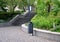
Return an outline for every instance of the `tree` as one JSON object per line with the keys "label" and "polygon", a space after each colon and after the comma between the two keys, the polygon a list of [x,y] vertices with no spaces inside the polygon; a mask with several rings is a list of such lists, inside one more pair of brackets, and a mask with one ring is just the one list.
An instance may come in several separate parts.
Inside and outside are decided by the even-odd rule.
{"label": "tree", "polygon": [[58,0],[53,1],[55,0],[51,1],[53,2],[53,13],[54,11],[56,16],[57,14],[60,10],[60,1]]}
{"label": "tree", "polygon": [[0,7],[5,13],[6,11],[7,10],[3,7],[6,7],[6,3],[5,0],[0,0]]}
{"label": "tree", "polygon": [[[28,5],[28,4],[27,0],[6,0],[7,4],[10,8],[10,12],[11,10],[13,12],[16,6],[20,6],[18,7],[21,8],[23,7],[23,8]],[[30,0],[30,5],[32,5],[34,1],[35,0]]]}
{"label": "tree", "polygon": [[[37,0],[37,6],[36,4],[37,9],[37,13],[35,17],[33,18],[32,22],[33,22],[35,27],[47,29],[49,29],[53,28],[53,24],[54,22],[57,26],[57,23],[59,26],[60,22],[59,23],[60,19],[59,21],[60,16],[60,2],[59,0]],[[59,16],[57,15],[58,14],[59,14]],[[40,20],[37,20],[38,19]],[[59,13],[58,13],[58,12],[59,12]]]}
{"label": "tree", "polygon": [[[10,10],[8,11],[14,12],[14,9],[17,7],[15,6],[19,6],[19,8],[22,8],[22,6],[24,10],[24,7],[28,6],[28,0],[0,0],[0,7],[5,11],[7,11],[3,8],[5,7],[9,7]],[[29,3],[30,5],[34,4],[34,1],[36,0],[30,0]]]}

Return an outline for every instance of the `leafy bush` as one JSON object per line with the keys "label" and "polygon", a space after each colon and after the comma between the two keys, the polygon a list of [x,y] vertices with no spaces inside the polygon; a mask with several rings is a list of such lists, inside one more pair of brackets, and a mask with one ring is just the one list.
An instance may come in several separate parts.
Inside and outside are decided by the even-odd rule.
{"label": "leafy bush", "polygon": [[[53,28],[53,23],[55,23],[55,25],[60,25],[60,18],[59,20],[60,16],[60,7],[59,9],[60,5],[60,4],[58,0],[54,1],[50,0],[43,1],[45,0],[38,0],[37,3],[36,8],[37,6],[37,12],[36,16],[32,19],[32,21],[34,25],[34,27],[40,28],[43,29],[48,29],[46,30],[50,29],[49,30]],[[48,13],[48,11],[49,11],[49,12]]]}
{"label": "leafy bush", "polygon": [[13,12],[0,12],[0,21],[1,19],[7,21],[8,21],[14,17],[15,15],[20,14],[23,12],[17,11]]}
{"label": "leafy bush", "polygon": [[53,24],[53,21],[52,20],[42,16],[35,16],[32,20],[32,21],[34,25],[34,27],[45,29],[49,29],[52,28]]}
{"label": "leafy bush", "polygon": [[0,23],[4,23],[5,21],[4,20],[0,20]]}
{"label": "leafy bush", "polygon": [[13,12],[0,12],[1,16],[3,14],[9,14],[7,15],[16,14],[21,14],[23,12],[17,11]]}
{"label": "leafy bush", "polygon": [[60,25],[60,17],[56,17],[56,23],[57,21],[56,25]]}
{"label": "leafy bush", "polygon": [[53,30],[53,31],[58,32],[60,32],[60,28],[55,29],[57,30]]}

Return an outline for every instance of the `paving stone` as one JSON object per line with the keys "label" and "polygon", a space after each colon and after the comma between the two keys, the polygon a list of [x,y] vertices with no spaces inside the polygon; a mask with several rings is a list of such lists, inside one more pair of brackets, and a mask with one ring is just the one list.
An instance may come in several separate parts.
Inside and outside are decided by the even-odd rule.
{"label": "paving stone", "polygon": [[[55,42],[57,41],[55,41],[51,40],[53,41],[49,40],[46,40],[46,39],[35,36],[33,36],[30,34],[26,33],[22,31],[20,26],[12,26],[10,27],[0,27],[0,42]],[[57,42],[60,42],[58,40]]]}

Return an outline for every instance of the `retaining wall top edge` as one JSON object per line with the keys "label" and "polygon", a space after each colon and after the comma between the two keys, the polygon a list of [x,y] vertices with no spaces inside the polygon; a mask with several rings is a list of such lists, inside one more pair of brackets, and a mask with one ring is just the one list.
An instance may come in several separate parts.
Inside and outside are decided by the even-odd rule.
{"label": "retaining wall top edge", "polygon": [[34,30],[46,33],[55,34],[56,34],[60,35],[60,33],[58,32],[54,32],[47,30],[38,29],[34,28]]}
{"label": "retaining wall top edge", "polygon": [[[41,32],[53,34],[58,35],[60,35],[60,33],[58,32],[53,32],[48,30],[44,30],[35,28],[33,29],[38,32],[40,31]],[[24,24],[22,26],[23,27],[27,28],[29,27]]]}

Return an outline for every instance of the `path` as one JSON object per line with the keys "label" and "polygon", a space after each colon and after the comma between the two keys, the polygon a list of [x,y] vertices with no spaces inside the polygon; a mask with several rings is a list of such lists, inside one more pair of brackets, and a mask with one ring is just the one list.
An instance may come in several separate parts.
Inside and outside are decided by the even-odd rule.
{"label": "path", "polygon": [[17,27],[16,25],[16,27],[12,26],[13,27],[0,27],[0,42],[54,42],[56,41],[47,41],[49,40],[46,41],[46,39],[43,39],[39,37],[35,36],[31,36],[30,34],[26,33],[21,30],[21,27]]}

